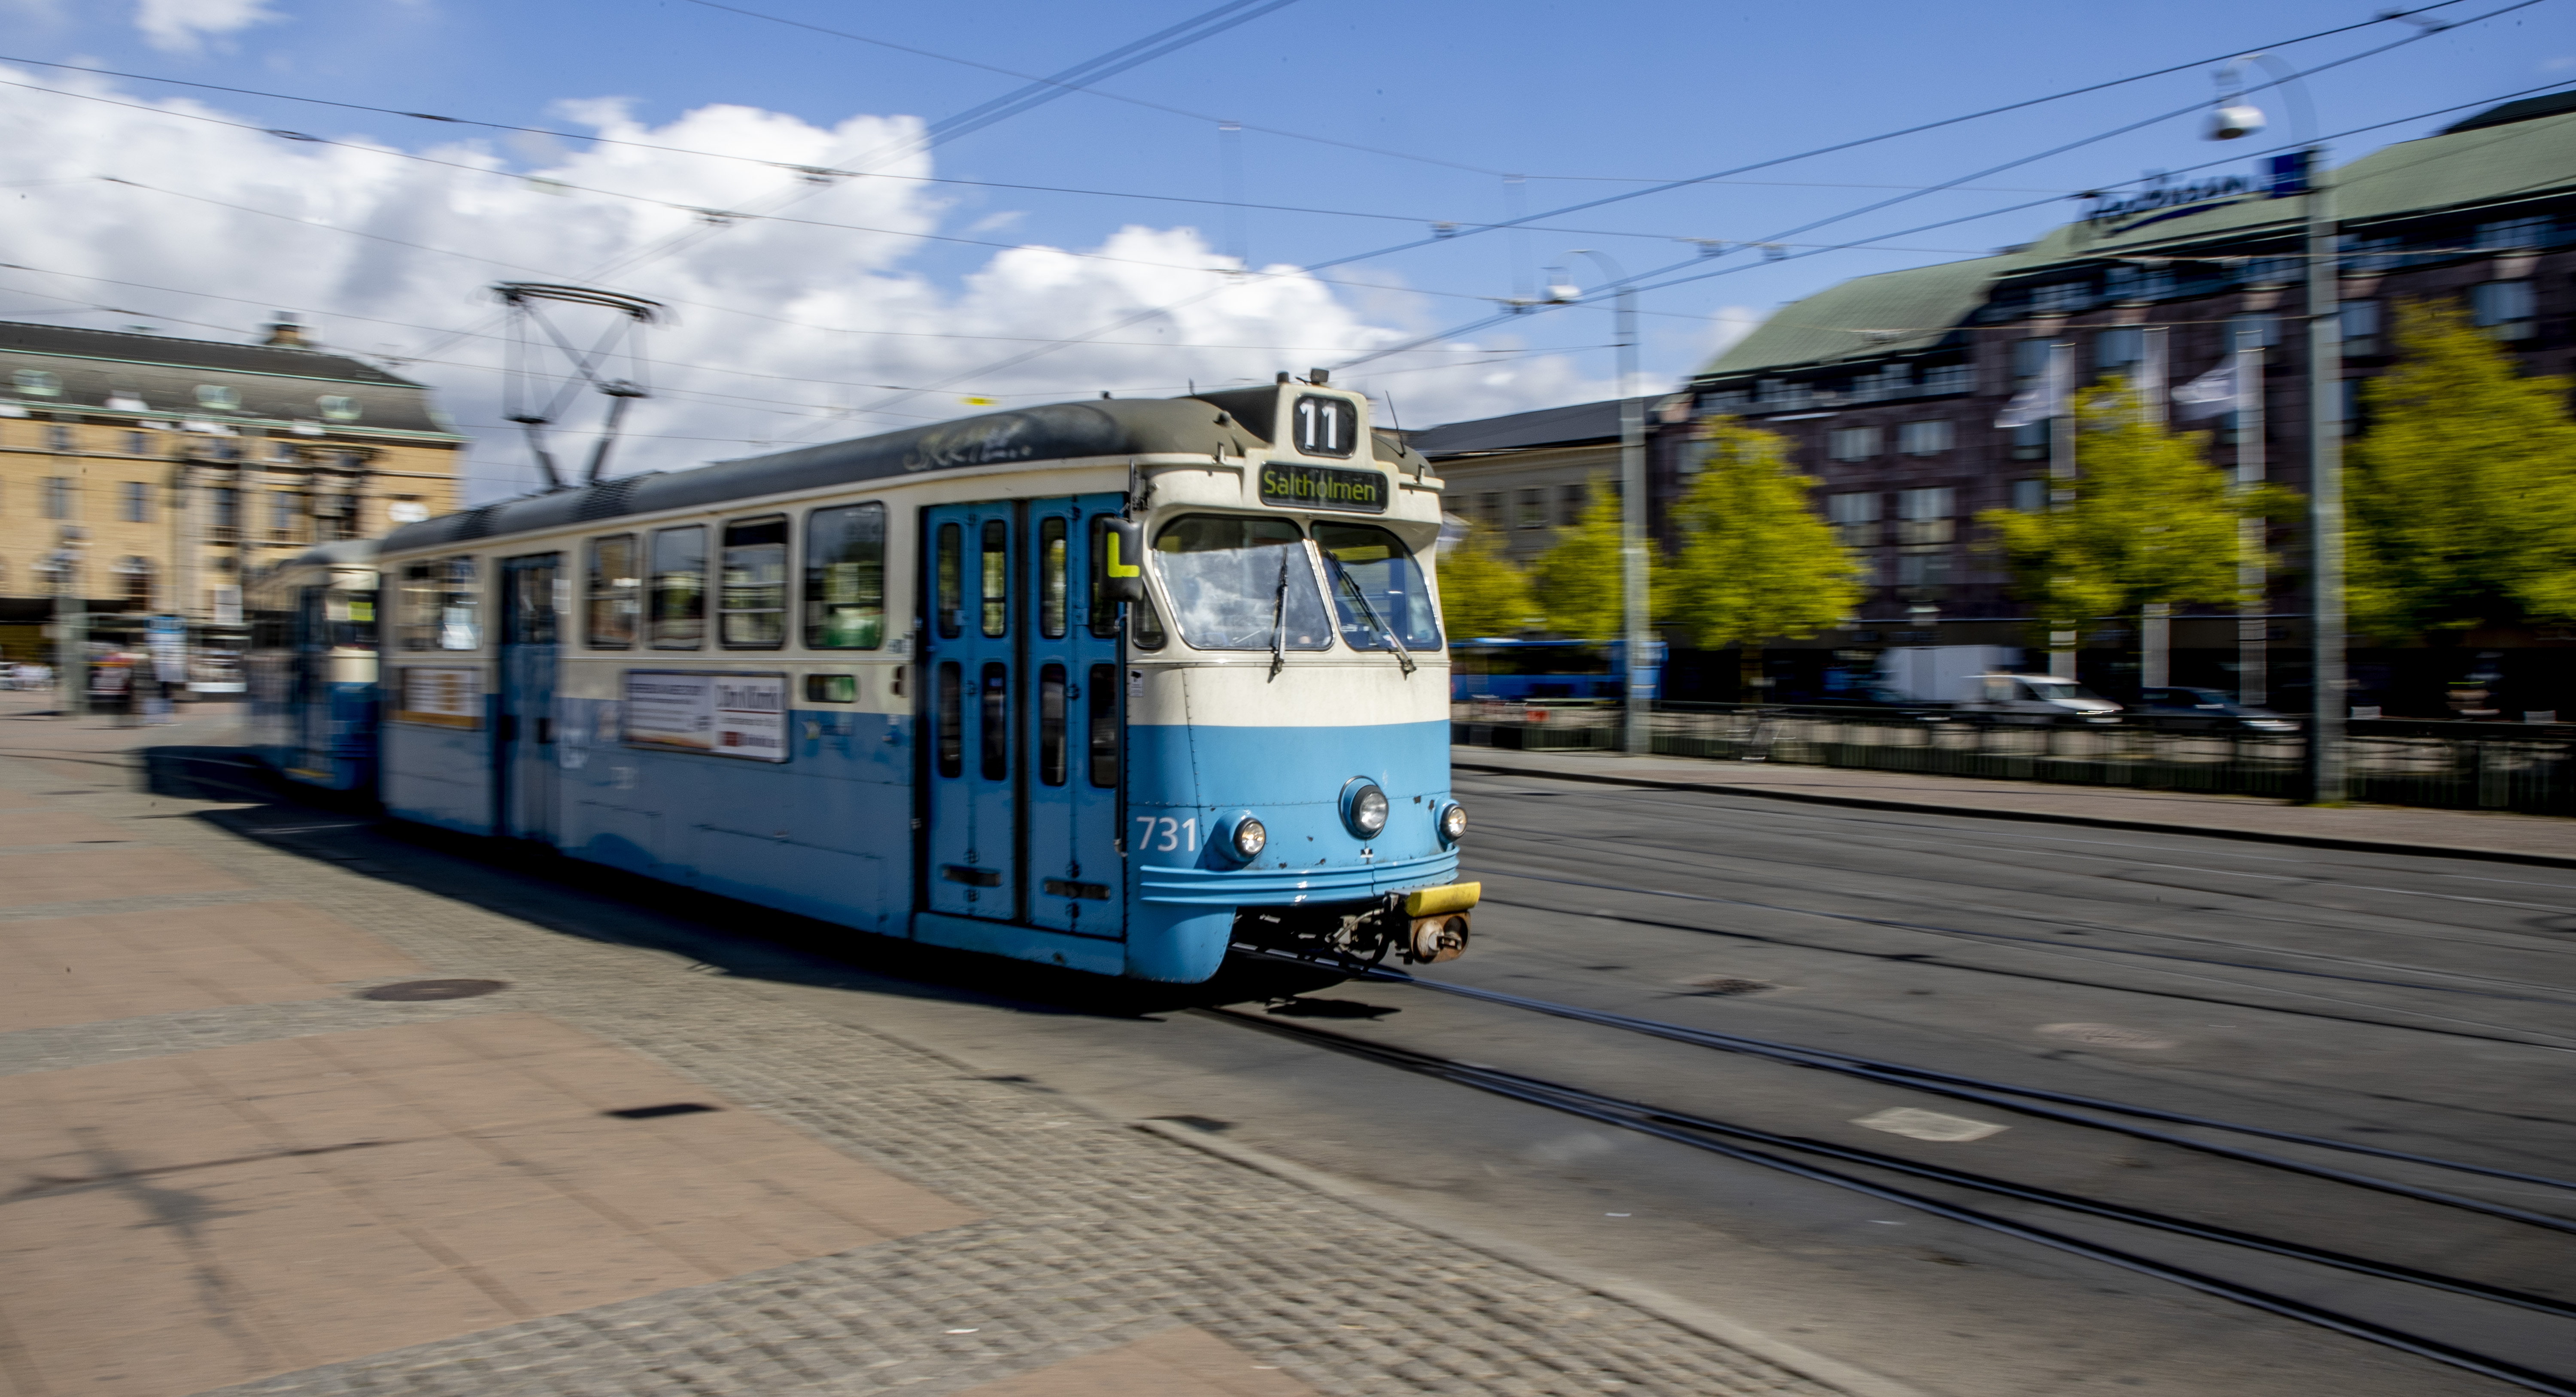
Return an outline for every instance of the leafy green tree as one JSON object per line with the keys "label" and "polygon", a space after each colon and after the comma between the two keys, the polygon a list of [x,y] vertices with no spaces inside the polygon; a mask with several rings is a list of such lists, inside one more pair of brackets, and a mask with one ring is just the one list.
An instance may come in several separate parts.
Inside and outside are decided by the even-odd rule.
{"label": "leafy green tree", "polygon": [[2285,509],[2291,497],[2274,487],[2236,488],[2227,472],[2206,462],[2207,433],[2173,431],[2150,415],[2142,398],[2115,375],[2077,398],[2076,479],[2057,483],[2074,498],[2046,511],[1991,510],[1980,516],[2015,578],[2014,589],[2044,631],[2079,631],[2095,617],[2140,614],[2148,604],[2241,603],[2239,520]]}
{"label": "leafy green tree", "polygon": [[1761,644],[1771,638],[1805,638],[1853,614],[1862,597],[1861,563],[1835,540],[1831,528],[1809,505],[1817,481],[1791,470],[1786,438],[1721,417],[1704,423],[1700,432],[1709,445],[1702,474],[1676,508],[1682,543],[1660,595],[1662,615],[1704,649],[1740,647],[1748,697],[1761,675]]}
{"label": "leafy green tree", "polygon": [[2576,618],[2576,422],[2570,422],[2567,378],[2520,376],[2512,358],[2451,305],[2408,302],[2399,308],[2396,338],[2402,361],[2363,389],[2371,426],[2351,447],[2348,479],[2350,616],[2358,630],[2386,637],[2491,624]]}
{"label": "leafy green tree", "polygon": [[[1614,492],[1598,488],[1575,524],[1561,531],[1557,542],[1534,564],[1532,580],[1549,629],[1572,638],[1603,640],[1621,637],[1624,631],[1622,507]],[[1649,550],[1650,579],[1656,561]]]}
{"label": "leafy green tree", "polygon": [[1442,628],[1453,641],[1484,637],[1507,637],[1530,625],[1537,612],[1525,573],[1504,558],[1482,530],[1471,530],[1466,537],[1444,551],[1437,564]]}

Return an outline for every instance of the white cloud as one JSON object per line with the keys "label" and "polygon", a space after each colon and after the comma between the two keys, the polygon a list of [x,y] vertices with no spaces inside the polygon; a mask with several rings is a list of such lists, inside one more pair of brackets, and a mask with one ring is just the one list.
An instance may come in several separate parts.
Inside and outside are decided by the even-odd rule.
{"label": "white cloud", "polygon": [[[604,134],[660,146],[740,154],[765,164],[603,144],[530,164],[472,140],[419,151],[448,165],[403,159],[378,150],[302,143],[168,114],[216,111],[179,99],[153,111],[0,88],[0,122],[47,138],[0,144],[0,182],[56,181],[25,192],[8,260],[42,272],[0,270],[0,317],[85,303],[127,308],[43,319],[115,327],[146,317],[172,334],[247,339],[274,308],[300,310],[319,342],[350,353],[397,356],[478,439],[473,499],[518,492],[534,483],[517,431],[502,422],[500,314],[487,289],[496,280],[578,281],[652,298],[672,308],[672,322],[649,332],[655,396],[632,411],[618,467],[673,469],[781,443],[868,434],[968,412],[968,395],[1019,405],[1097,394],[1156,395],[1268,378],[1400,342],[1457,312],[1406,292],[1357,294],[1279,266],[1236,275],[1196,228],[1128,225],[1085,247],[1021,246],[992,253],[953,286],[933,281],[911,262],[950,211],[941,185],[871,176],[813,185],[780,165],[844,168],[876,156],[879,176],[931,173],[914,117],[854,116],[829,129],[749,106],[712,105],[648,127],[612,101],[562,107]],[[1610,395],[1561,354],[1509,358],[1437,349],[1390,356],[1340,380],[1395,399],[1412,427]],[[1054,340],[1083,336],[1152,306],[1166,310],[1018,365],[990,367]],[[564,455],[577,455],[600,407],[596,398],[566,413]],[[711,227],[695,210],[770,212]]]}
{"label": "white cloud", "polygon": [[225,36],[258,24],[276,21],[284,17],[268,7],[267,0],[137,0],[135,24],[151,47],[170,52],[197,52],[207,38]]}

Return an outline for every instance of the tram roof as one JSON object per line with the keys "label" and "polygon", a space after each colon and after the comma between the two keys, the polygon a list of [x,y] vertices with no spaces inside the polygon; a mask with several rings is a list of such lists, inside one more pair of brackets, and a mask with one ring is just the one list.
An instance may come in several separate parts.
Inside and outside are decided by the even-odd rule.
{"label": "tram roof", "polygon": [[[1260,433],[1244,425],[1234,403],[1210,398],[1100,400],[1066,403],[978,415],[901,431],[714,463],[688,470],[627,475],[586,487],[500,502],[400,527],[380,541],[386,553],[438,547],[493,536],[575,527],[614,518],[877,480],[1023,461],[1177,454],[1246,454],[1267,444]],[[1427,470],[1424,458],[1381,433],[1373,435],[1375,460],[1398,470]]]}

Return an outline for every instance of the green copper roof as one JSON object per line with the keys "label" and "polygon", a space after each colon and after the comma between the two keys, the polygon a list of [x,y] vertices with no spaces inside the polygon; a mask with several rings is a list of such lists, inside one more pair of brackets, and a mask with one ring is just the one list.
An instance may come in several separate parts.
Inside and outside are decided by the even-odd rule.
{"label": "green copper roof", "polygon": [[[2021,252],[1856,278],[1789,304],[1700,372],[1720,375],[1927,347],[1983,303],[1996,277],[2105,256],[2169,255],[2197,244],[2289,231],[2304,217],[2303,200],[2254,195],[2107,234],[2085,220],[2061,226]],[[2576,188],[2576,112],[2400,142],[2371,153],[2332,172],[2334,214],[2345,225],[2454,207],[2490,205]]]}
{"label": "green copper roof", "polygon": [[2033,264],[2030,254],[2014,253],[1866,276],[1844,282],[1784,307],[1702,370],[1706,373],[1725,373],[1922,348],[1936,343],[1987,298],[1988,288],[1997,277]]}

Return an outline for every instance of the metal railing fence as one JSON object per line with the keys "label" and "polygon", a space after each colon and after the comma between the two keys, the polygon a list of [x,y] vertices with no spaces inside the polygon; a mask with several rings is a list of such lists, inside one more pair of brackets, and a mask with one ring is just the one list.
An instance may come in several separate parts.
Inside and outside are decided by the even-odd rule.
{"label": "metal railing fence", "polygon": [[[1658,755],[1723,760],[1751,760],[2008,780],[2293,798],[2300,790],[2305,740],[2298,734],[2182,732],[2134,723],[2081,727],[1977,721],[1937,711],[1659,703],[1650,716],[1651,749]],[[2576,728],[2358,720],[2349,725],[2348,759],[2353,800],[2393,805],[2576,816]],[[1617,750],[1623,706],[1607,701],[1464,702],[1452,705],[1453,743],[1520,750]]]}

